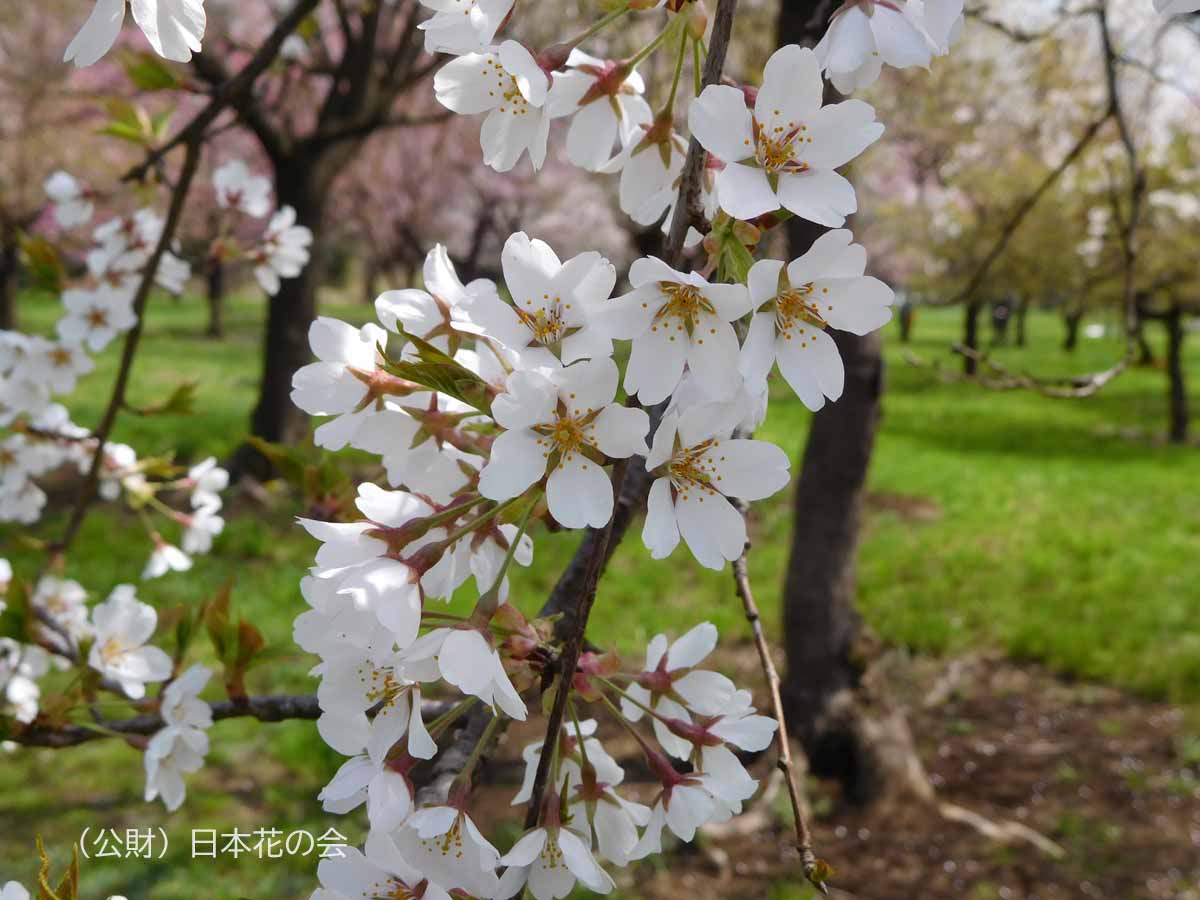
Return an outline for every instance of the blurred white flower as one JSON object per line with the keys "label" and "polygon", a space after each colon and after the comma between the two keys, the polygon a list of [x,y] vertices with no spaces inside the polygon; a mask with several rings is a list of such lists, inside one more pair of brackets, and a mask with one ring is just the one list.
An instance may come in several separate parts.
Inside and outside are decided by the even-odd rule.
{"label": "blurred white flower", "polygon": [[[206,23],[204,0],[129,0],[135,21],[157,54],[172,61],[188,62],[193,52],[199,52]],[[77,67],[90,66],[104,56],[116,42],[125,16],[126,0],[97,0],[90,16],[64,52],[64,62],[73,61]]]}

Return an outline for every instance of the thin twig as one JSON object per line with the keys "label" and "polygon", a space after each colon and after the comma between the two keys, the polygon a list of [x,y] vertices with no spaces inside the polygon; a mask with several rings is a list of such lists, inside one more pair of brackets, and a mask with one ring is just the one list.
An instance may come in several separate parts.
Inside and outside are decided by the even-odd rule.
{"label": "thin twig", "polygon": [[[702,222],[701,187],[705,164],[706,152],[694,135],[690,141],[689,148],[682,174],[679,192],[669,235],[664,248],[664,259],[678,268],[689,227]],[[728,49],[732,36],[732,28],[738,0],[721,0],[716,11],[702,83],[706,87],[720,82]]]}
{"label": "thin twig", "polygon": [[[776,738],[779,751],[778,767],[784,776],[793,812],[796,842],[805,876],[811,884],[823,893],[829,893],[825,882],[830,868],[818,858],[813,849],[811,833],[804,815],[800,791],[797,783],[781,693],[781,681],[762,627],[760,613],[754,599],[747,568],[747,558],[752,544],[748,539],[742,554],[732,565],[736,592],[742,602],[746,618],[750,625],[763,672],[768,686],[773,714],[778,724]],[[748,504],[736,500],[735,504],[744,518],[748,518]]]}

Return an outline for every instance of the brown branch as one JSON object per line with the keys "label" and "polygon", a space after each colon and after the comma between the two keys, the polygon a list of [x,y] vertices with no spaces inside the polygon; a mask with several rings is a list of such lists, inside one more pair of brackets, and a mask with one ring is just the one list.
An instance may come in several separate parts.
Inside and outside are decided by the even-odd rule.
{"label": "brown branch", "polygon": [[[582,654],[587,623],[595,601],[600,573],[607,558],[616,517],[615,512],[591,548],[575,611],[573,626],[558,662],[558,684],[553,705],[547,721],[546,734],[534,781],[525,821],[525,829],[535,828],[540,818],[546,787],[554,757],[553,749],[561,733],[579,659]],[[624,484],[629,459],[617,461],[613,469],[612,480],[614,494],[618,497]]]}
{"label": "brown branch", "polygon": [[[688,152],[682,173],[680,187],[670,231],[664,247],[664,259],[677,269],[680,263],[689,226],[704,222],[701,200],[701,188],[706,152],[694,135],[690,140]],[[715,16],[702,81],[704,87],[720,83],[725,61],[732,36],[733,21],[738,0],[720,0]]]}
{"label": "brown branch", "polygon": [[[70,724],[59,726],[33,725],[5,738],[19,745],[35,747],[64,748],[113,737],[147,736],[155,733],[166,725],[160,714],[145,714],[121,720],[99,720],[90,726]],[[263,722],[279,722],[291,720],[315,720],[321,715],[316,695],[263,695],[238,701],[227,701],[210,704],[214,721],[236,718],[251,717]],[[426,701],[422,705],[422,716],[427,719],[436,718],[448,710],[450,705],[444,702]]]}

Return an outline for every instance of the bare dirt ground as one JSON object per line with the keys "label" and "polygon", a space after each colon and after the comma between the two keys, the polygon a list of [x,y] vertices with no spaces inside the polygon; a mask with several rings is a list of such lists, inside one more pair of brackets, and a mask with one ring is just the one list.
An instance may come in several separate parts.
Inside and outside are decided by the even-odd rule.
{"label": "bare dirt ground", "polygon": [[[832,896],[876,900],[993,900],[1055,900],[1076,898],[1200,900],[1200,713],[1150,701],[1093,683],[1071,683],[1036,666],[976,657],[952,661],[903,661],[891,686],[906,710],[939,803],[953,804],[1005,830],[1004,836],[987,836],[974,826],[946,818],[935,805],[912,802],[885,809],[860,809],[841,802],[836,785],[808,780],[818,853],[837,869]],[[783,792],[767,791],[768,799],[751,809],[752,832],[712,835],[631,872],[621,885],[627,896],[650,900],[796,900],[809,896],[796,867],[796,854],[788,847],[790,816]],[[753,683],[755,661],[751,647],[724,662]],[[619,758],[633,760],[637,753],[614,735],[611,748]],[[757,775],[768,780],[773,770],[773,752],[754,764]],[[505,751],[511,760],[524,741],[513,733]],[[496,791],[492,802],[506,804],[512,787]]]}

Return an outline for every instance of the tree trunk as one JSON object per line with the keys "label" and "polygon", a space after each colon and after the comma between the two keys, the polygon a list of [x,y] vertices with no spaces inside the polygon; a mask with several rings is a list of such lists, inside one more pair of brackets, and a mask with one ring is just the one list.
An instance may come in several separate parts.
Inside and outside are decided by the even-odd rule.
{"label": "tree trunk", "polygon": [[964,333],[963,344],[968,350],[972,351],[971,355],[964,355],[964,373],[969,376],[974,376],[978,370],[978,361],[974,354],[978,353],[980,344],[979,337],[979,317],[984,305],[977,301],[971,301],[964,308]]}
{"label": "tree trunk", "polygon": [[1027,342],[1027,319],[1030,303],[1028,299],[1021,299],[1018,303],[1015,312],[1016,326],[1015,338],[1016,346],[1024,348]]}
{"label": "tree trunk", "polygon": [[378,283],[382,268],[376,258],[375,254],[369,253],[364,264],[363,289],[363,301],[368,306],[372,306],[379,294],[378,289]]}
{"label": "tree trunk", "polygon": [[19,245],[16,230],[10,228],[5,224],[0,224],[0,330],[17,330],[17,298],[20,262]]}
{"label": "tree trunk", "polygon": [[1074,352],[1078,344],[1078,336],[1081,322],[1083,315],[1083,311],[1071,311],[1064,314],[1065,335],[1063,345],[1063,350],[1067,352]]}
{"label": "tree trunk", "polygon": [[222,339],[225,333],[224,309],[226,273],[224,264],[219,258],[213,257],[208,260],[206,276],[207,288],[207,298],[209,317],[206,336],[213,339]]}
{"label": "tree trunk", "polygon": [[[905,718],[864,677],[871,655],[863,651],[871,640],[855,607],[856,564],[868,469],[880,418],[884,371],[881,333],[861,337],[834,332],[847,374],[843,396],[814,416],[795,493],[791,552],[784,590],[784,618],[787,673],[782,687],[788,720],[803,745],[814,774],[839,777],[851,802],[866,803],[892,796],[931,798],[932,790],[919,761]],[[835,0],[782,3],[777,43],[814,45],[823,32]],[[795,217],[788,222],[789,258],[801,256],[826,229]]]}
{"label": "tree trunk", "polygon": [[[267,317],[263,335],[262,368],[258,400],[251,419],[251,434],[271,443],[292,443],[304,438],[308,428],[308,416],[292,404],[290,397],[292,376],[298,369],[312,361],[307,332],[317,313],[317,289],[321,281],[326,235],[324,216],[328,191],[342,161],[354,148],[338,144],[338,152],[315,155],[299,153],[274,162],[276,192],[280,206],[291,205],[296,211],[298,224],[308,227],[312,233],[309,262],[298,277],[283,280],[279,291],[269,299]],[[250,445],[243,445],[232,462],[237,474],[250,474],[261,479],[270,475],[270,467],[266,459]]]}
{"label": "tree trunk", "polygon": [[1142,367],[1152,366],[1155,361],[1153,351],[1146,338],[1144,325],[1146,317],[1143,313],[1142,302],[1140,299],[1136,308],[1133,336],[1138,348],[1138,357],[1135,365]]}
{"label": "tree trunk", "polygon": [[912,302],[906,301],[900,307],[898,314],[900,337],[901,342],[905,344],[910,343],[911,339],[915,316],[915,306]]}
{"label": "tree trunk", "polygon": [[1168,438],[1172,444],[1184,444],[1188,441],[1189,427],[1189,411],[1184,368],[1183,351],[1185,335],[1184,320],[1182,309],[1178,304],[1173,304],[1165,317],[1164,322],[1167,332],[1167,352],[1166,367],[1169,384],[1169,423]]}

